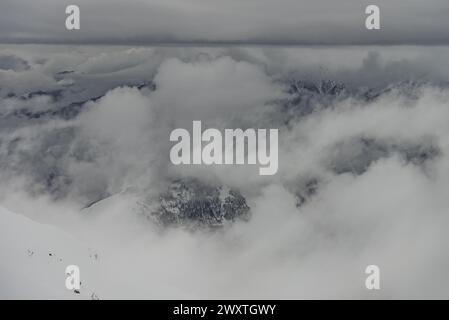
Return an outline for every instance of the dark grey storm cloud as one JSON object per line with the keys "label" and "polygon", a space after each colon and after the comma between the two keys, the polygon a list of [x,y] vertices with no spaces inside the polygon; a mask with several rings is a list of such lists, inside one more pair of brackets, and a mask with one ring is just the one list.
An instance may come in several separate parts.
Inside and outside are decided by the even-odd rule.
{"label": "dark grey storm cloud", "polygon": [[[229,43],[282,44],[449,44],[449,1],[445,0],[316,0],[312,1],[298,0],[133,0],[126,1],[111,0],[1,0],[0,5],[0,42],[103,43],[123,44],[130,43]],[[65,7],[70,4],[79,5],[81,12],[81,30],[69,31],[65,29]],[[381,30],[365,30],[365,7],[370,4],[379,5],[381,12]]]}

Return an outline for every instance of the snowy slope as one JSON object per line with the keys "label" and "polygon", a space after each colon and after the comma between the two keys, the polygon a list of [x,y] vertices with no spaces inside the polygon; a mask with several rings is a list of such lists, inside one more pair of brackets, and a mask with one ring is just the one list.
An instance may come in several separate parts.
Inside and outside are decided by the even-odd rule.
{"label": "snowy slope", "polygon": [[[18,214],[13,213],[4,208],[0,207],[0,299],[11,299],[15,298],[26,299],[51,299],[56,298],[61,299],[82,299],[91,298],[94,293],[91,286],[97,269],[96,254],[92,249],[63,232],[53,227],[37,223]],[[82,286],[79,294],[65,288],[65,267],[73,263],[80,267],[81,280]]]}

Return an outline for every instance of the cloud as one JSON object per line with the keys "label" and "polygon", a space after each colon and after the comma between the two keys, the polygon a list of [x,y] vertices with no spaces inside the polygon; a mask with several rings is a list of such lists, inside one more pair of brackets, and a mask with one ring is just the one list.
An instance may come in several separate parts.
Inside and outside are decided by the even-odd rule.
{"label": "cloud", "polygon": [[160,67],[154,79],[157,89],[152,97],[159,109],[166,114],[167,120],[177,126],[190,123],[194,120],[210,120],[214,118],[224,119],[229,118],[232,122],[242,114],[253,113],[262,109],[264,105],[282,97],[283,95],[281,86],[277,86],[267,75],[256,66],[244,61],[238,62],[228,57],[223,57],[217,59],[187,63],[174,59],[166,60]]}
{"label": "cloud", "polygon": [[0,58],[0,69],[5,70],[21,71],[25,70],[29,68],[29,66],[26,60],[24,60],[19,57],[12,55],[1,55]]}
{"label": "cloud", "polygon": [[[35,233],[20,232],[20,241],[3,240],[0,254],[8,258],[7,270],[8,286],[0,288],[0,296],[27,296],[36,292],[43,297],[59,294],[37,282],[30,289],[19,280],[26,272],[25,268],[13,269],[14,264],[23,265],[22,244],[34,243],[39,250],[29,263],[57,284],[53,267],[41,254],[57,242],[61,256],[74,257],[82,261],[86,292],[95,292],[102,298],[441,298],[448,297],[446,272],[449,260],[443,249],[447,247],[449,171],[449,137],[447,129],[449,92],[447,86],[449,71],[443,64],[448,48],[362,47],[325,49],[293,48],[147,48],[10,46],[8,55],[22,58],[30,67],[25,70],[2,70],[2,74],[17,80],[7,83],[0,104],[0,204],[14,213],[0,209],[0,219],[10,222],[2,228],[32,229]],[[169,163],[169,131],[175,127],[190,128],[192,120],[202,120],[206,126],[231,127],[279,127],[279,172],[276,176],[262,177],[248,167],[173,168]],[[251,211],[251,219],[228,224],[219,230],[189,230],[177,227],[161,228],[148,219],[155,198],[165,191],[171,180],[180,177],[195,178],[203,182],[234,187],[244,196]],[[376,263],[381,269],[381,292],[369,292],[364,288],[365,266]],[[39,225],[27,220],[7,218],[18,214],[72,233],[77,243],[61,247],[66,238],[51,231],[46,238]],[[322,79],[343,82],[344,91],[334,93],[323,90]],[[79,243],[86,243],[101,257],[93,264],[89,258],[89,250]],[[64,107],[79,108],[76,114],[64,116]],[[306,102],[311,105],[307,112],[297,114]],[[42,95],[28,95],[41,85]],[[47,90],[62,89],[61,94],[54,96]],[[72,79],[71,85],[60,85],[63,79]]]}
{"label": "cloud", "polygon": [[[0,40],[4,42],[29,42],[142,44],[149,43],[219,43],[314,44],[447,44],[449,39],[447,17],[449,6],[446,0],[435,0],[424,2],[416,0],[408,1],[405,9],[401,0],[383,0],[375,2],[381,9],[381,30],[372,32],[365,29],[365,7],[372,3],[367,1],[347,0],[337,2],[329,0],[305,1],[287,0],[275,1],[269,0],[233,1],[209,0],[168,1],[154,0],[134,0],[125,4],[117,0],[78,1],[81,13],[81,30],[72,33],[65,29],[65,8],[69,3],[52,0],[41,0],[33,3],[23,0],[6,0],[0,6]],[[116,23],[119,14],[121,23]]]}
{"label": "cloud", "polygon": [[54,91],[60,88],[55,81],[50,77],[46,76],[39,72],[32,70],[27,71],[23,72],[18,72],[11,70],[0,70],[0,87],[1,85],[0,94],[5,97],[8,93],[16,95],[21,95],[30,93],[38,91]]}

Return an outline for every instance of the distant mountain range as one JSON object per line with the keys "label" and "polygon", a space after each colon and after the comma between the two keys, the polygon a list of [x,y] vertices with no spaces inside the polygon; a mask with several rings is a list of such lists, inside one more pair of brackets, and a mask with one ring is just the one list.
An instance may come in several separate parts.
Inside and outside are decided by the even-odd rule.
{"label": "distant mountain range", "polygon": [[[167,189],[156,197],[144,198],[138,202],[136,210],[162,225],[180,225],[192,227],[216,227],[238,219],[249,219],[250,209],[244,196],[237,189],[230,189],[226,186],[212,186],[197,179],[179,178],[169,182]],[[37,149],[19,150],[20,136],[12,140],[0,139],[4,151],[0,153],[0,169],[7,169],[21,173],[28,172],[38,186],[38,191],[48,193],[57,198],[64,197],[72,181],[71,177],[64,172],[61,164],[68,151],[69,142],[74,138],[75,132],[71,127],[65,127],[53,131],[45,135]],[[345,84],[331,80],[311,81],[296,79],[288,79],[283,83],[289,98],[277,102],[282,106],[284,125],[294,122],[314,112],[334,106],[336,102],[349,98],[358,99],[368,103],[384,95],[396,92],[412,99],[421,88],[436,84],[427,82],[405,81],[389,85],[382,88],[347,88]],[[438,156],[439,150],[430,142],[426,145],[413,144],[403,145],[373,140],[368,137],[362,137],[341,145],[338,151],[326,166],[337,174],[348,172],[355,174],[362,174],[372,162],[395,153],[400,154],[404,159],[418,164]],[[23,108],[0,114],[0,123],[3,130],[13,127],[25,127],[35,122],[41,123],[55,119],[71,120],[77,117],[84,108],[90,108],[87,102],[100,100],[102,95],[43,111],[35,111],[31,108]],[[295,187],[299,206],[315,193],[320,184],[320,177],[313,177]],[[6,97],[26,100],[38,96],[47,96],[57,103],[68,99],[63,90],[45,92],[41,91],[31,92],[18,96],[10,92]],[[108,193],[90,194],[90,199],[84,206],[89,207],[110,196]],[[133,85],[139,89],[156,90],[156,85],[150,80]],[[73,75],[74,71],[61,71],[54,76],[61,80]],[[15,167],[9,166],[11,156],[15,159]],[[449,87],[449,83],[438,83],[437,87]]]}

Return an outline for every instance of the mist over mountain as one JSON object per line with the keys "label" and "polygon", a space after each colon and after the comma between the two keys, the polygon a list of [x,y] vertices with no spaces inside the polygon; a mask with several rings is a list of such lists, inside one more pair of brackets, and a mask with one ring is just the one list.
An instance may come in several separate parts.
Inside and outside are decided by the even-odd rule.
{"label": "mist over mountain", "polygon": [[[0,297],[16,297],[127,298],[449,298],[449,278],[445,275],[449,261],[447,228],[449,224],[449,130],[449,71],[447,47],[344,47],[320,48],[298,47],[152,47],[20,45],[0,45],[0,218],[2,222],[0,261]],[[191,128],[193,120],[201,120],[205,128],[279,128],[279,170],[274,176],[260,176],[255,165],[174,166],[169,162],[170,132],[176,128]],[[61,279],[67,261],[81,266],[85,280],[80,294],[67,292]],[[384,285],[379,293],[368,292],[364,286],[364,268],[371,263],[381,266]],[[50,285],[42,281],[22,281],[31,270],[39,270]],[[65,247],[58,244],[62,241],[71,242]],[[22,230],[15,235],[7,230]]]}

